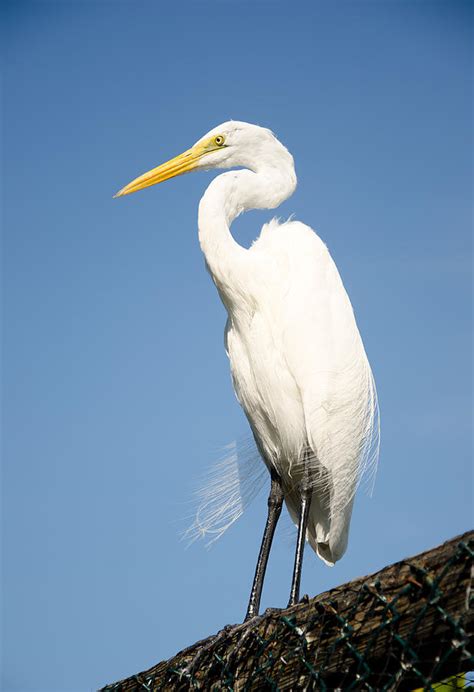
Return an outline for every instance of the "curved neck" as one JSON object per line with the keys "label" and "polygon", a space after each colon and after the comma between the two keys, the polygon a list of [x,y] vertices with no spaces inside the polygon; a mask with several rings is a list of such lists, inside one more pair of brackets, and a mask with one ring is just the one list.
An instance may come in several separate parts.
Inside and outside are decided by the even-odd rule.
{"label": "curved neck", "polygon": [[235,241],[230,232],[230,225],[235,218],[246,210],[255,209],[275,208],[292,194],[296,186],[296,176],[292,165],[282,169],[270,166],[262,167],[258,171],[242,170],[230,171],[219,176],[211,182],[200,202],[198,220],[200,245],[206,259],[207,264],[219,291],[225,294],[227,288],[232,290],[240,281],[248,259],[248,251]]}

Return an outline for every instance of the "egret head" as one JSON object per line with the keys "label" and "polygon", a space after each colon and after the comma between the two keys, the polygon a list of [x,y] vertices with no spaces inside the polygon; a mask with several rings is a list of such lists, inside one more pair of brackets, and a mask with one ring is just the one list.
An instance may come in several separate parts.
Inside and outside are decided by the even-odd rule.
{"label": "egret head", "polygon": [[196,170],[206,170],[216,168],[229,168],[244,167],[256,171],[266,166],[280,166],[284,163],[293,165],[293,160],[290,153],[277,139],[270,130],[256,125],[237,121],[228,121],[214,128],[196,142],[192,147],[176,157],[136,178],[117,193],[115,197],[123,196],[164,181],[173,177]]}

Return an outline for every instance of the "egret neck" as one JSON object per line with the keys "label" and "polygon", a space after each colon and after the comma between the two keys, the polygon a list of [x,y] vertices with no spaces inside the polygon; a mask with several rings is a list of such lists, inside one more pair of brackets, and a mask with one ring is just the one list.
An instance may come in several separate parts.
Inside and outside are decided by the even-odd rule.
{"label": "egret neck", "polygon": [[274,209],[294,193],[297,181],[292,158],[289,154],[284,159],[284,167],[280,158],[279,168],[269,165],[263,166],[254,171],[246,169],[227,172],[214,179],[208,187],[200,202],[198,220],[200,245],[213,278],[218,282],[224,291],[226,286],[232,288],[241,283],[243,267],[247,260],[248,251],[236,242],[230,231],[230,226],[234,219],[245,211],[252,209]]}

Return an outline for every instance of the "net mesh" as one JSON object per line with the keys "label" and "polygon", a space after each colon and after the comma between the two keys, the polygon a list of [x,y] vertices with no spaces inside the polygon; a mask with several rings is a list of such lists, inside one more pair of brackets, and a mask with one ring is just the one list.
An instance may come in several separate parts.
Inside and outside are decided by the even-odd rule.
{"label": "net mesh", "polygon": [[105,691],[156,690],[334,690],[433,690],[474,689],[474,677],[470,675],[474,665],[469,646],[472,625],[471,582],[474,534],[469,532],[431,551],[395,564],[372,576],[356,580],[282,611],[267,611],[265,615],[247,624],[229,628],[140,674],[106,687]]}

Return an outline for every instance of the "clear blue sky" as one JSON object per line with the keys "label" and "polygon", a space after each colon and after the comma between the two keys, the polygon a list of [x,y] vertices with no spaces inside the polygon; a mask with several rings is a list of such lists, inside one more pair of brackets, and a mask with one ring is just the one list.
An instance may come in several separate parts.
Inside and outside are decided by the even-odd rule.
{"label": "clear blue sky", "polygon": [[[222,446],[246,433],[247,424],[233,395],[223,343],[224,311],[202,262],[196,231],[197,202],[213,174],[192,174],[122,200],[112,200],[113,193],[136,175],[185,149],[210,128],[231,117],[271,127],[294,154],[300,186],[278,213],[295,216],[314,227],[329,246],[352,299],[378,384],[383,426],[380,467],[373,499],[361,495],[356,505],[348,554],[331,571],[307,550],[302,589],[312,595],[448,539],[472,524],[470,460],[471,352],[470,216],[471,210],[470,42],[472,3],[455,2],[81,2],[16,2],[4,5],[5,92],[4,193],[4,463],[3,690],[87,691],[145,668],[244,615],[266,509],[265,495],[260,495],[244,517],[209,552],[199,543],[186,550],[178,535],[185,526],[193,488]],[[262,606],[286,604],[292,568],[292,541],[286,518],[275,539]],[[247,246],[273,212],[258,212],[237,220],[234,235]]]}

